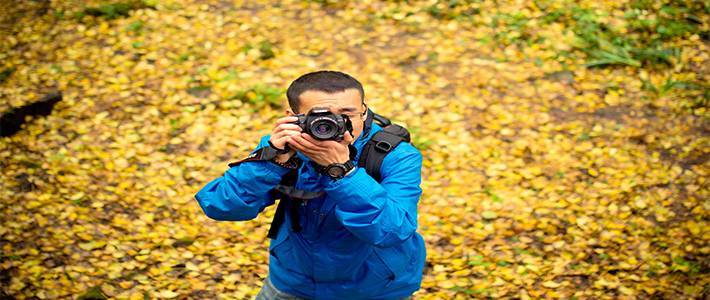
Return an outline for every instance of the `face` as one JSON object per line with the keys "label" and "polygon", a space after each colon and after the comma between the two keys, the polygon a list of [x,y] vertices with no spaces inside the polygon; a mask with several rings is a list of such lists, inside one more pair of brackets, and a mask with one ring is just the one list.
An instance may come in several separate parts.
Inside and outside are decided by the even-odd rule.
{"label": "face", "polygon": [[[308,90],[302,93],[299,97],[300,101],[300,105],[298,113],[306,113],[313,108],[326,108],[336,114],[347,114],[351,121],[353,128],[353,142],[358,139],[363,130],[365,116],[363,114],[367,109],[361,100],[359,90],[355,89],[347,89],[341,92],[329,93],[320,91]],[[293,111],[287,109],[287,115],[294,115]]]}

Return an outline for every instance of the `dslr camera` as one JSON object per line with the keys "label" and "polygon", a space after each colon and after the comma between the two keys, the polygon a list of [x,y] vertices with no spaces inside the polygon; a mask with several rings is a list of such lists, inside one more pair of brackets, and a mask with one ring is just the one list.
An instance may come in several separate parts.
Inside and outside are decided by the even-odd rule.
{"label": "dslr camera", "polygon": [[302,131],[310,135],[317,140],[327,140],[342,141],[344,138],[344,134],[347,130],[352,135],[353,128],[351,120],[345,115],[337,115],[324,108],[315,108],[310,110],[307,114],[297,114],[298,120],[290,123],[298,125],[301,127]]}

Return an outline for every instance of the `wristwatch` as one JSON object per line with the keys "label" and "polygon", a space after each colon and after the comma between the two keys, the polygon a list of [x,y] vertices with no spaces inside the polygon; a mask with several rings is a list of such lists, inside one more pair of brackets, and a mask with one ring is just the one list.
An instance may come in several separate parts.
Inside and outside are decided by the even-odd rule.
{"label": "wristwatch", "polygon": [[355,164],[350,160],[346,161],[348,162],[342,163],[334,163],[324,167],[321,166],[320,170],[323,174],[328,176],[332,179],[336,180],[342,178],[352,170],[355,168]]}

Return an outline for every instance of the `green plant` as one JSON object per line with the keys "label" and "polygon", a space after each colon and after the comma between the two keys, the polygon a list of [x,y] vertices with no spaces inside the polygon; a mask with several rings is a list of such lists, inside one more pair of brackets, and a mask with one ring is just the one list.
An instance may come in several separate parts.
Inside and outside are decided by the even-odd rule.
{"label": "green plant", "polygon": [[683,102],[682,106],[689,109],[704,108],[710,107],[710,88],[707,84],[694,82],[685,80],[676,80],[668,77],[662,84],[654,85],[650,80],[642,80],[642,88],[650,93],[653,97],[658,98],[671,95],[675,96]]}
{"label": "green plant", "polygon": [[273,44],[271,42],[267,41],[262,41],[259,45],[259,49],[261,53],[260,59],[264,60],[269,59],[275,57],[275,54],[272,48],[273,48]]}
{"label": "green plant", "polygon": [[128,25],[127,28],[128,30],[136,33],[140,33],[142,30],[144,26],[144,24],[143,22],[139,20],[140,21],[135,21]]}
{"label": "green plant", "polygon": [[261,60],[265,60],[270,59],[275,57],[275,53],[273,49],[274,44],[269,41],[263,41],[256,45],[250,43],[245,45],[242,49],[243,52],[247,52],[252,49],[256,48],[259,50],[260,54],[259,59]]}
{"label": "green plant", "polygon": [[433,141],[425,137],[420,134],[420,128],[418,127],[413,127],[409,129],[411,134],[412,139],[412,143],[417,149],[422,150],[426,150],[430,148],[433,143]]}
{"label": "green plant", "polygon": [[239,100],[245,103],[252,103],[258,107],[262,106],[266,106],[277,107],[281,105],[281,96],[286,92],[282,89],[273,87],[261,84],[258,84],[251,87],[238,92],[227,100]]}
{"label": "green plant", "polygon": [[691,13],[701,8],[681,1],[665,1],[659,4],[655,1],[638,0],[633,2],[622,19],[628,24],[624,32],[602,21],[606,17],[590,9],[575,7],[564,10],[555,11],[547,16],[547,20],[571,20],[573,24],[572,29],[578,39],[576,48],[586,53],[588,57],[587,67],[601,67],[613,65],[624,65],[639,67],[643,65],[654,66],[670,66],[677,62],[680,56],[680,49],[672,45],[672,41],[677,39],[686,38],[695,33],[702,33],[697,23],[700,19]]}
{"label": "green plant", "polygon": [[15,70],[14,66],[9,68],[6,68],[1,71],[0,72],[0,83],[1,83],[5,82]]}
{"label": "green plant", "polygon": [[80,18],[85,15],[89,15],[109,19],[116,19],[116,18],[128,16],[130,11],[138,9],[148,8],[155,9],[155,4],[150,1],[140,0],[131,0],[129,1],[115,2],[105,3],[98,6],[88,7],[77,13],[76,17]]}
{"label": "green plant", "polygon": [[499,13],[494,16],[491,21],[491,27],[496,29],[493,39],[503,45],[508,45],[523,42],[529,42],[533,36],[530,32],[528,24],[531,18],[519,12],[517,13]]}
{"label": "green plant", "polygon": [[482,1],[476,0],[447,0],[445,1],[436,1],[430,6],[426,7],[425,11],[432,16],[439,19],[450,19],[461,20],[470,19],[472,16],[480,14],[480,9],[472,4],[479,3]]}

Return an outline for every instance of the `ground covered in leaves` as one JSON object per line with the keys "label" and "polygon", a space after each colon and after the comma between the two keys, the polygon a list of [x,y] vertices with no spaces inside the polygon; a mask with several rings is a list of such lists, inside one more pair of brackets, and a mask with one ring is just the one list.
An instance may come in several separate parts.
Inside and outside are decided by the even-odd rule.
{"label": "ground covered in leaves", "polygon": [[226,171],[228,162],[247,154],[283,111],[285,87],[300,74],[319,69],[343,70],[364,82],[367,103],[376,111],[408,126],[425,158],[418,229],[427,242],[427,266],[422,286],[414,299],[521,298],[706,298],[710,294],[708,155],[708,9],[699,1],[352,1],[280,1],[278,5],[253,1],[11,1],[0,10],[0,115],[7,116],[53,92],[62,94],[48,116],[28,116],[19,131],[0,137],[0,250],[1,298],[197,298],[248,298],[256,294],[267,271],[267,228],[274,211],[272,207],[250,222],[217,222],[206,218],[192,197],[204,184]]}

